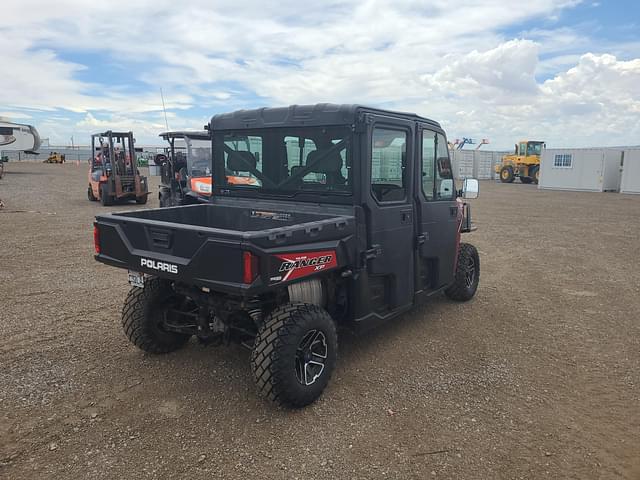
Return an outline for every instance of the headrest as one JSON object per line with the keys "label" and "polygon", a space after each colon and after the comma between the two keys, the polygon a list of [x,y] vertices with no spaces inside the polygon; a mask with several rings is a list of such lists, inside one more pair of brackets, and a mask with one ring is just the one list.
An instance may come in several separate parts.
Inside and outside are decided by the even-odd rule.
{"label": "headrest", "polygon": [[306,168],[303,166],[295,166],[291,167],[290,175],[293,176],[295,175],[303,169]]}
{"label": "headrest", "polygon": [[227,161],[227,168],[233,171],[238,172],[249,172],[256,167],[257,163],[255,156],[251,152],[245,151],[238,151],[233,154],[229,154]]}
{"label": "headrest", "polygon": [[[316,150],[308,153],[306,160],[306,165],[310,167],[310,171],[316,173],[336,173],[341,171],[343,165],[343,161],[338,150],[328,154],[326,154],[327,150]],[[314,163],[321,155],[323,157],[318,163]]]}

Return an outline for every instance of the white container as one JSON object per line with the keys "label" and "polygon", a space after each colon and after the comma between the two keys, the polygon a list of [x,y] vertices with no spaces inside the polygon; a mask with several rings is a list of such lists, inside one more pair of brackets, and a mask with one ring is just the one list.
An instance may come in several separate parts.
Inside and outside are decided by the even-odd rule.
{"label": "white container", "polygon": [[624,158],[620,192],[630,194],[640,194],[640,149],[634,149],[624,150]]}

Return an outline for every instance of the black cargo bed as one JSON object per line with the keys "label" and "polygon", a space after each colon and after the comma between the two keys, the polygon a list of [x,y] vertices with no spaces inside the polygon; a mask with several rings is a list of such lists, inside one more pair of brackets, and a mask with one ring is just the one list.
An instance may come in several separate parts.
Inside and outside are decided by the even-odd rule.
{"label": "black cargo bed", "polygon": [[[353,241],[356,230],[355,216],[335,212],[325,213],[318,211],[295,211],[295,204],[290,204],[285,211],[281,203],[278,210],[254,209],[244,204],[235,205],[214,203],[170,208],[152,209],[102,215],[96,217],[101,250],[95,259],[110,265],[227,291],[238,289],[259,289],[268,283],[267,278],[250,286],[243,284],[242,269],[242,256],[244,251],[254,252],[265,263],[262,271],[269,272],[268,258],[276,252],[298,249],[304,251],[331,248],[337,252],[350,250],[343,247],[345,241]],[[141,263],[143,258],[177,266],[177,273],[149,268]],[[340,257],[344,254],[336,253]]]}

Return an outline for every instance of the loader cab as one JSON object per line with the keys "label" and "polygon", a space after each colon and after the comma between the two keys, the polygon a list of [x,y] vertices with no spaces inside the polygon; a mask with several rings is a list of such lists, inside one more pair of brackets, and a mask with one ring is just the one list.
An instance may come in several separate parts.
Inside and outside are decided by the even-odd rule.
{"label": "loader cab", "polygon": [[528,157],[540,156],[544,147],[545,149],[545,143],[541,141],[526,141],[524,140],[515,145],[515,155],[523,158]]}

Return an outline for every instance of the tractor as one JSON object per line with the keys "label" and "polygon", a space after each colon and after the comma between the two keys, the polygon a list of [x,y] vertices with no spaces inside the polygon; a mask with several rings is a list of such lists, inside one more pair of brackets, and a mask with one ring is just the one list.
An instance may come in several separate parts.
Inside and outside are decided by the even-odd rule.
{"label": "tractor", "polygon": [[538,185],[540,166],[540,156],[546,144],[542,141],[528,141],[524,140],[516,144],[514,154],[503,156],[501,164],[495,166],[495,170],[499,175],[502,183],[512,183],[518,176],[521,182],[527,184],[533,183]]}

